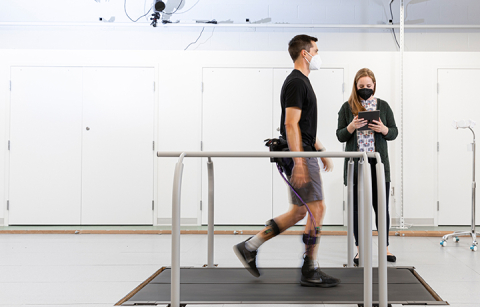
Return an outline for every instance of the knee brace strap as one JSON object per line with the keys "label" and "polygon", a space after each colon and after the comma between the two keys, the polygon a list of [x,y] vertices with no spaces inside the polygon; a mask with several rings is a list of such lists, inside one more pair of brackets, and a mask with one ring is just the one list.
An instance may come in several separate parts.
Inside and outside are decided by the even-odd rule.
{"label": "knee brace strap", "polygon": [[304,244],[311,246],[309,245],[315,245],[317,242],[317,237],[315,236],[310,236],[309,234],[305,234],[304,232],[303,236],[303,240]]}
{"label": "knee brace strap", "polygon": [[270,226],[271,227],[273,232],[275,236],[279,234],[280,234],[280,230],[274,219],[272,219],[266,222],[266,226]]}

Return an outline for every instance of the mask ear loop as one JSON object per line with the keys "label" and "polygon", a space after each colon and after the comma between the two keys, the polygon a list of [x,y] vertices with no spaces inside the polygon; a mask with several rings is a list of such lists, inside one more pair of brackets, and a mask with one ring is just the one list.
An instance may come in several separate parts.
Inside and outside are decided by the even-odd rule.
{"label": "mask ear loop", "polygon": [[[310,64],[311,60],[310,62],[305,56],[303,56],[306,61]],[[310,54],[308,54],[310,53],[305,50],[307,54],[311,56],[312,58],[314,57]]]}

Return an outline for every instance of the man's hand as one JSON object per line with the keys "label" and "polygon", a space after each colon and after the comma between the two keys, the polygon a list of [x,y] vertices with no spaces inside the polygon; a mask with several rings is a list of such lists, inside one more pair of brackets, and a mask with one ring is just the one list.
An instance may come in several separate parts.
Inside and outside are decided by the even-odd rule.
{"label": "man's hand", "polygon": [[291,179],[290,181],[293,187],[297,188],[301,188],[305,186],[310,180],[309,172],[304,159],[302,159],[304,163],[295,164],[295,166],[293,167]]}
{"label": "man's hand", "polygon": [[292,171],[292,177],[290,178],[290,182],[291,182],[293,187],[296,188],[303,188],[309,181],[310,183],[310,175],[309,175],[307,166],[304,159],[302,159],[304,163],[295,164]]}
{"label": "man's hand", "polygon": [[330,172],[333,171],[334,166],[333,161],[329,158],[321,158],[322,163],[326,172]]}

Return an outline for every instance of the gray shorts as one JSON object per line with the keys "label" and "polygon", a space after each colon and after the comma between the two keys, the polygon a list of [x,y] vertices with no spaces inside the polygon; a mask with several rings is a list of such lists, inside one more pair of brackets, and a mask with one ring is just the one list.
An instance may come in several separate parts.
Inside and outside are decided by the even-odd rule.
{"label": "gray shorts", "polygon": [[[323,186],[320,173],[320,169],[318,161],[318,158],[306,158],[306,162],[308,169],[310,177],[310,182],[300,189],[296,189],[296,191],[303,200],[306,203],[323,200]],[[300,200],[291,189],[292,188],[288,187],[289,197],[290,203],[296,205],[302,206],[303,204]],[[290,175],[288,179],[290,182]]]}

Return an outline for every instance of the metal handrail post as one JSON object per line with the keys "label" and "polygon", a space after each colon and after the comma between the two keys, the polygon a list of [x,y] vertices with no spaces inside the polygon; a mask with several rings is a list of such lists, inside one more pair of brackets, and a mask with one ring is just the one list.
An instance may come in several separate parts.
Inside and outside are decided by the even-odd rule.
{"label": "metal handrail post", "polygon": [[364,244],[365,240],[364,235],[365,234],[364,230],[365,226],[364,215],[364,167],[365,163],[368,163],[366,159],[361,159],[358,163],[358,168],[357,191],[357,199],[358,205],[357,210],[358,214],[358,218],[357,222],[358,226],[358,242],[357,242],[359,249],[359,267],[364,267]]}
{"label": "metal handrail post", "polygon": [[183,159],[186,153],[182,153],[179,158],[175,168],[172,198],[172,254],[171,258],[172,263],[171,272],[171,307],[180,307],[180,219],[181,189],[183,166]]}
{"label": "metal handrail post", "polygon": [[347,229],[347,242],[348,246],[347,253],[347,267],[353,267],[354,265],[353,261],[354,255],[354,211],[353,205],[354,203],[354,191],[353,187],[354,181],[354,162],[352,157],[348,162],[347,175],[347,188],[348,192],[347,201],[347,218],[348,222]]}
{"label": "metal handrail post", "polygon": [[379,307],[386,307],[388,306],[387,261],[387,254],[386,250],[387,242],[387,222],[386,218],[387,212],[386,193],[384,164],[377,160],[376,168],[377,184],[377,190],[378,194],[377,198],[378,202],[378,253],[379,260],[378,265],[379,298]]}
{"label": "metal handrail post", "polygon": [[365,199],[364,204],[364,239],[365,239],[363,244],[364,248],[364,254],[360,257],[364,259],[364,307],[372,307],[373,278],[372,269],[372,198],[372,185],[371,168],[367,159],[364,164],[364,195]]}
{"label": "metal handrail post", "polygon": [[207,163],[208,177],[208,249],[208,259],[207,266],[210,268],[214,268],[214,209],[214,174],[213,163],[210,156]]}

